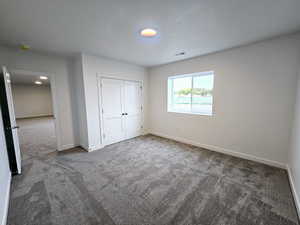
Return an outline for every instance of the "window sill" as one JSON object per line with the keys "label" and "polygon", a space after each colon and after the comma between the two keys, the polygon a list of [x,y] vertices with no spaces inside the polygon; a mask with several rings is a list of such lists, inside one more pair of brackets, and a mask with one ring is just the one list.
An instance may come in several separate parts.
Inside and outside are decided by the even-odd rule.
{"label": "window sill", "polygon": [[179,111],[171,110],[166,111],[169,113],[175,113],[184,114],[193,115],[208,116],[214,116],[215,114],[214,112],[210,113],[198,112],[187,112]]}

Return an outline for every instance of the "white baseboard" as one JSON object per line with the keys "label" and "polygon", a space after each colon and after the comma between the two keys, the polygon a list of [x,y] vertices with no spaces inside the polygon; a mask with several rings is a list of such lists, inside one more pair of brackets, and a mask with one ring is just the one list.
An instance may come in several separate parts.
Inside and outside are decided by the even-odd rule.
{"label": "white baseboard", "polygon": [[66,144],[61,146],[60,146],[58,150],[59,151],[61,151],[73,148],[77,147],[79,145],[73,144]]}
{"label": "white baseboard", "polygon": [[42,117],[54,117],[54,115],[52,114],[40,114],[36,115],[32,115],[20,117],[16,117],[16,119],[32,119]]}
{"label": "white baseboard", "polygon": [[160,133],[160,132],[151,131],[148,133],[158,136],[184,143],[203,148],[217,152],[245,159],[257,162],[276,167],[284,169],[286,169],[286,165],[283,163],[263,158],[251,155],[244,153],[242,153],[231,150],[216,146],[199,143],[185,138],[171,136]]}
{"label": "white baseboard", "polygon": [[89,152],[91,152],[97,150],[98,150],[104,147],[103,145],[92,146],[90,147],[85,146],[77,144],[66,144],[61,146],[60,146],[58,150],[59,151],[61,151],[77,147],[80,147]]}
{"label": "white baseboard", "polygon": [[1,218],[1,225],[6,225],[7,223],[7,219],[9,204],[10,194],[11,180],[11,176],[10,174],[9,179],[8,186],[5,194],[4,209],[3,218]]}
{"label": "white baseboard", "polygon": [[89,147],[87,151],[90,152],[102,149],[104,146],[102,145],[96,145],[98,146],[93,146]]}
{"label": "white baseboard", "polygon": [[293,177],[292,171],[289,165],[285,166],[287,167],[288,176],[290,184],[292,191],[292,195],[293,193],[294,200],[296,207],[298,215],[299,218],[300,214],[300,204],[299,197],[297,193],[294,180],[294,175]]}

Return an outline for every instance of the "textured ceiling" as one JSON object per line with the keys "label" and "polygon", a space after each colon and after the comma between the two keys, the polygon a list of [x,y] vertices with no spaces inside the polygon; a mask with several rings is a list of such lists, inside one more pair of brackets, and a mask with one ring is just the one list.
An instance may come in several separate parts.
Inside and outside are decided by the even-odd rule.
{"label": "textured ceiling", "polygon": [[[33,50],[44,51],[65,55],[72,55],[80,52],[108,57],[144,66],[152,66],[162,64],[206,54],[300,30],[300,0],[181,0],[106,0],[0,0],[0,43],[8,45],[16,45],[23,43],[30,45]],[[138,34],[143,27],[152,27],[157,29],[159,34],[156,38],[141,38]],[[175,54],[183,51],[187,54],[175,57]]]}

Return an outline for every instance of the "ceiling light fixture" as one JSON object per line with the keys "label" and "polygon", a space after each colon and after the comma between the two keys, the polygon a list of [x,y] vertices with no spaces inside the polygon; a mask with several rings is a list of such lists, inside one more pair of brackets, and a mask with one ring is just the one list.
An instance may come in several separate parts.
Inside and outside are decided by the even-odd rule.
{"label": "ceiling light fixture", "polygon": [[157,31],[154,29],[150,28],[146,28],[142,30],[141,29],[140,35],[144,37],[153,37],[157,35]]}
{"label": "ceiling light fixture", "polygon": [[40,76],[40,79],[43,80],[48,80],[48,77],[46,76]]}
{"label": "ceiling light fixture", "polygon": [[40,85],[43,83],[40,81],[35,81],[35,84]]}

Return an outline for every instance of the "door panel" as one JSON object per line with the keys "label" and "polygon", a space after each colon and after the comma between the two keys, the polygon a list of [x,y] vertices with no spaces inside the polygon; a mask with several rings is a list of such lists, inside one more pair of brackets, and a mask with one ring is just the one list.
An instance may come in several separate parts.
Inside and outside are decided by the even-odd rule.
{"label": "door panel", "polygon": [[125,81],[124,84],[124,109],[126,114],[124,118],[125,120],[126,134],[126,138],[132,138],[140,135],[141,134],[142,114],[142,93],[141,84],[142,83],[138,82]]}
{"label": "door panel", "polygon": [[122,115],[123,109],[123,105],[122,101],[123,95],[123,82],[118,80],[107,79],[103,79],[102,82],[102,97],[103,97],[102,101],[102,105],[105,117],[118,117],[118,118]]}
{"label": "door panel", "polygon": [[111,144],[125,139],[125,134],[123,116],[123,82],[119,80],[107,79],[102,79],[101,84],[102,96],[103,130],[104,134],[103,135],[103,141],[105,145]]}
{"label": "door panel", "polygon": [[123,121],[122,118],[112,118],[110,119],[106,119],[104,123],[104,135],[105,133],[104,144],[106,145],[118,142],[124,140],[125,136],[124,131]]}
{"label": "door panel", "polygon": [[141,119],[142,119],[140,115],[129,116],[128,114],[125,119],[126,135],[126,139],[132,138],[141,135]]}
{"label": "door panel", "polygon": [[10,115],[11,126],[13,135],[13,139],[15,150],[16,157],[17,161],[18,168],[18,172],[21,173],[21,157],[19,141],[18,132],[18,125],[17,125],[15,113],[14,108],[12,93],[10,80],[10,76],[8,73],[7,76],[9,80],[9,82],[6,82],[6,91],[8,100],[8,104]]}
{"label": "door panel", "polygon": [[133,115],[140,114],[141,112],[141,107],[142,103],[141,98],[141,86],[140,82],[133,82],[125,81],[124,84],[124,102],[125,112],[129,114],[129,115]]}
{"label": "door panel", "polygon": [[11,168],[13,174],[21,174],[21,156],[19,142],[17,126],[15,115],[12,95],[11,88],[10,79],[10,75],[5,67],[2,67],[1,80],[0,84],[1,86],[1,102],[3,121],[5,129],[6,140],[8,149]]}

